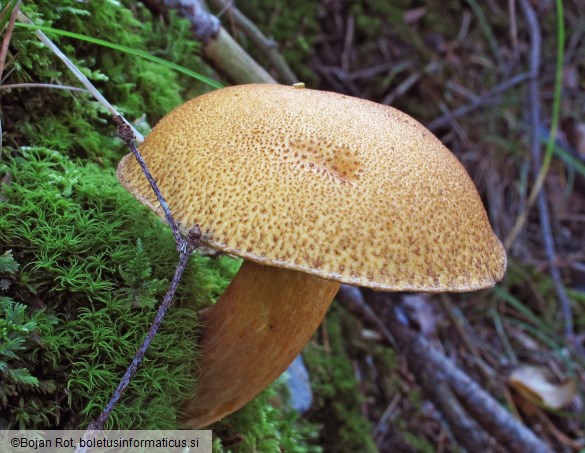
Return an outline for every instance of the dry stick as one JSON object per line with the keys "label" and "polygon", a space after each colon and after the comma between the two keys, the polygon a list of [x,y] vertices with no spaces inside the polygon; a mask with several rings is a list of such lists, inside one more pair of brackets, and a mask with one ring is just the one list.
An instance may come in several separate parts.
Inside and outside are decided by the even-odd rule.
{"label": "dry stick", "polygon": [[227,2],[224,0],[209,0],[209,3],[222,11],[226,10],[230,14],[234,21],[236,26],[247,36],[254,45],[256,49],[264,55],[270,64],[278,74],[282,82],[288,84],[293,84],[298,82],[298,78],[288,65],[282,55],[278,52],[276,43],[272,40],[267,38],[240,10],[234,7],[231,1]]}
{"label": "dry stick", "polygon": [[398,349],[398,343],[387,328],[385,324],[369,305],[365,301],[362,292],[358,287],[342,284],[335,298],[347,309],[353,314],[361,318],[365,318],[368,322],[374,324],[375,327],[382,336],[394,349]]}
{"label": "dry stick", "polygon": [[0,52],[0,82],[2,79],[2,77],[8,52],[8,48],[11,38],[13,32],[14,26],[18,13],[20,4],[20,0],[18,0],[14,6],[8,24],[5,35]]}
{"label": "dry stick", "polygon": [[191,29],[195,39],[203,43],[201,50],[204,57],[216,71],[225,75],[227,79],[237,84],[259,83],[276,83],[275,79],[246,53],[220,24],[217,18],[203,8],[201,0],[142,0],[151,10],[166,14],[170,10],[176,10],[183,17],[191,21]]}
{"label": "dry stick", "polygon": [[[528,24],[531,44],[530,57],[530,72],[533,76],[529,84],[530,122],[531,134],[531,152],[534,176],[538,178],[541,172],[541,149],[539,133],[540,115],[540,107],[538,79],[540,68],[540,54],[542,38],[537,16],[529,0],[521,0],[520,4]],[[566,293],[558,266],[553,265],[549,268],[560,303],[564,326],[565,337],[569,343],[574,344],[578,351],[583,354],[579,344],[574,342],[574,326],[571,302]],[[556,254],[546,196],[545,186],[541,185],[537,200],[541,227],[545,251],[548,260],[552,263],[556,262]]]}
{"label": "dry stick", "polygon": [[[366,302],[362,293],[358,288],[345,285],[341,285],[337,298],[352,313],[356,311],[370,323],[374,324],[385,340],[389,342],[395,350],[402,350],[403,354],[407,359],[410,370],[415,375],[417,380],[437,409],[442,415],[451,435],[457,444],[469,451],[488,451],[489,438],[479,425],[466,413],[450,388],[442,370],[429,367],[421,356],[417,357],[409,352],[403,345],[404,340],[395,336],[370,306]],[[403,322],[408,322],[406,317]]]}
{"label": "dry stick", "polygon": [[[388,310],[383,313],[389,312],[390,321],[386,323],[382,322],[373,307],[383,309],[393,306],[387,294],[367,291],[367,304],[362,294],[351,293],[344,290],[344,284],[340,289],[343,296],[340,300],[345,305],[352,302],[362,311],[364,317],[377,326],[381,323],[386,327],[378,330],[390,344],[398,344],[409,364],[413,361],[424,366],[428,374],[440,373],[467,412],[496,440],[511,451],[523,452],[546,453],[550,451],[544,442],[535,435],[532,431],[517,420],[497,402],[494,398],[419,334],[408,327],[409,320],[402,310]],[[369,310],[365,311],[360,309],[364,306],[368,306]],[[425,391],[429,391],[426,385],[422,385]]]}
{"label": "dry stick", "polygon": [[545,443],[530,430],[519,422],[474,381],[442,354],[431,346],[423,337],[410,329],[395,318],[388,321],[388,327],[403,348],[410,361],[426,364],[429,369],[441,372],[452,390],[466,410],[487,432],[510,451],[538,453],[547,453],[551,451]]}
{"label": "dry stick", "polygon": [[[447,373],[441,368],[430,366],[423,355],[412,353],[410,346],[411,337],[406,337],[390,323],[386,323],[383,332],[387,339],[394,338],[397,344],[394,349],[400,350],[403,356],[407,359],[408,367],[425,393],[439,412],[453,441],[465,450],[470,452],[481,451],[488,451],[491,442],[489,437],[483,429],[465,410],[450,387]],[[364,302],[362,297],[362,307],[369,307],[365,312],[368,317],[374,316],[379,319],[375,311]],[[408,323],[407,315],[403,312],[396,313],[400,318],[399,325],[403,322]],[[381,296],[377,295],[373,297],[377,300]]]}
{"label": "dry stick", "polygon": [[355,17],[352,13],[348,15],[343,51],[341,57],[341,69],[346,75],[349,71],[351,59],[352,49],[352,45],[354,37],[355,25]]}
{"label": "dry stick", "polygon": [[408,356],[408,362],[409,368],[423,388],[435,407],[445,419],[445,423],[454,441],[461,447],[470,452],[489,451],[490,443],[493,443],[485,432],[478,424],[465,410],[450,387],[447,376],[440,370],[436,370],[423,360],[422,356]]}
{"label": "dry stick", "polygon": [[493,382],[495,372],[491,366],[483,359],[481,354],[473,341],[468,334],[466,328],[469,324],[469,323],[463,314],[455,309],[450,302],[449,298],[444,294],[440,294],[440,305],[454,327],[466,348],[474,357],[484,379],[489,383]]}
{"label": "dry stick", "polygon": [[117,116],[113,118],[117,126],[119,135],[133,153],[157,197],[160,204],[164,211],[166,219],[172,229],[180,256],[179,261],[169,288],[150,328],[144,340],[110,400],[97,420],[89,425],[89,430],[102,430],[105,422],[112,411],[137,370],[166,313],[171,305],[175,293],[190,256],[193,251],[200,246],[201,232],[197,225],[190,229],[186,238],[182,237],[163,196],[134,143],[135,138],[130,127],[121,116]]}
{"label": "dry stick", "polygon": [[415,71],[411,74],[393,90],[385,96],[381,103],[387,105],[392,105],[396,99],[402,96],[413,86],[414,86],[423,75],[432,73],[441,67],[437,62],[433,61],[420,70]]}
{"label": "dry stick", "polygon": [[492,89],[476,98],[471,102],[458,108],[451,112],[440,116],[427,123],[426,127],[432,131],[445,126],[451,122],[452,120],[463,116],[480,107],[491,98],[533,77],[531,73],[521,73],[502,83],[497,85]]}

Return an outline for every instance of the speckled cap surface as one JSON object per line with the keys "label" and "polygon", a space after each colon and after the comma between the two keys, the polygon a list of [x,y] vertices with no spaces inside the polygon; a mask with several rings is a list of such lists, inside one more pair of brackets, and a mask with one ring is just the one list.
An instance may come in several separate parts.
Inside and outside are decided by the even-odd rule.
{"label": "speckled cap surface", "polygon": [[[199,223],[206,245],[263,264],[298,270],[345,283],[392,291],[467,291],[491,286],[502,277],[506,266],[506,253],[492,230],[477,190],[459,161],[423,125],[394,108],[335,93],[277,85],[250,85],[223,88],[189,101],[162,118],[139,148],[183,232]],[[132,154],[122,159],[116,172],[121,183],[142,203],[163,216],[154,194]]]}

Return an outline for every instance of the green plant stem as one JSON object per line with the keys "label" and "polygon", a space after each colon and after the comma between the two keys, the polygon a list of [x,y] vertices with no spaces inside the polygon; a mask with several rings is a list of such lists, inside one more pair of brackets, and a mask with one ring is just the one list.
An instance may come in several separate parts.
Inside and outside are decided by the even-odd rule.
{"label": "green plant stem", "polygon": [[[553,106],[550,133],[546,145],[545,153],[533,187],[530,193],[525,207],[518,217],[516,222],[505,242],[505,249],[509,249],[525,223],[529,213],[542,189],[545,180],[549,170],[555,146],[559,126],[560,110],[562,91],[565,35],[563,5],[562,0],[556,0],[557,12],[557,57],[556,61]],[[538,65],[532,65],[535,66],[531,71],[533,77],[537,78],[539,70]],[[540,45],[538,45],[538,52],[540,52]],[[538,126],[533,124],[532,127]]]}

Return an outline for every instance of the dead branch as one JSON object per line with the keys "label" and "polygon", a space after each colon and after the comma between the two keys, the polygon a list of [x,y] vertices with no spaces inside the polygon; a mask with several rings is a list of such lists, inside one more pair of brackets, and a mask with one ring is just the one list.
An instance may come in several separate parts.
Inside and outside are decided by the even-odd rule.
{"label": "dead branch", "polygon": [[[0,51],[0,84],[1,82],[3,73],[8,52],[8,48],[12,35],[14,27],[19,10],[20,4],[20,0],[18,0],[14,6],[6,29],[6,33],[4,37]],[[4,9],[1,13],[6,13],[8,9]],[[6,4],[6,8],[8,8],[9,4]]]}
{"label": "dead branch", "polygon": [[[341,299],[346,303],[353,300],[365,319],[376,326],[382,323],[386,327],[379,331],[390,344],[396,343],[406,359],[412,372],[425,392],[433,402],[448,424],[454,437],[461,446],[467,448],[471,446],[471,451],[481,451],[486,439],[483,429],[500,444],[515,452],[550,452],[549,447],[529,429],[517,420],[480,386],[435,348],[425,338],[410,327],[408,318],[403,310],[396,310],[396,301],[391,301],[389,295],[366,290],[366,301],[354,294],[344,291]],[[477,444],[467,444],[465,437],[472,437]],[[362,304],[369,306],[369,310],[359,309]],[[444,389],[439,391],[437,387]]]}
{"label": "dead branch", "polygon": [[215,8],[222,11],[226,11],[230,15],[238,29],[240,29],[250,40],[258,51],[265,57],[272,67],[277,73],[281,82],[288,84],[298,83],[298,79],[277,49],[277,44],[272,40],[266,37],[240,10],[233,6],[233,2],[227,2],[224,0],[209,0],[209,3]]}
{"label": "dead branch", "polygon": [[192,24],[191,28],[195,39],[202,42],[202,55],[217,72],[224,75],[230,81],[237,84],[258,83],[277,83],[272,76],[247,54],[220,24],[218,19],[203,7],[201,0],[143,0],[144,4],[152,11],[158,14],[167,15],[170,10],[176,10],[182,16],[189,20]]}
{"label": "dead branch", "polygon": [[98,419],[90,424],[87,431],[101,430],[125,390],[131,381],[143,359],[163,320],[166,313],[172,304],[174,296],[191,255],[193,251],[201,245],[201,231],[197,225],[190,229],[185,238],[180,234],[179,229],[157,184],[151,174],[141,154],[135,145],[135,137],[129,124],[120,116],[115,116],[114,119],[119,135],[134,155],[157,197],[172,230],[180,257],[170,285],[152,324],[136,354],[107,405],[103,410]]}

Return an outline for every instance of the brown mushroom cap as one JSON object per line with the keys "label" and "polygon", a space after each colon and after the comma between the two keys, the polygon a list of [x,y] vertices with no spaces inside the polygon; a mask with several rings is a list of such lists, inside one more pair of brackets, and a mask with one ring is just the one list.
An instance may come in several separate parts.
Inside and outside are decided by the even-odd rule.
{"label": "brown mushroom cap", "polygon": [[[391,291],[467,291],[491,286],[503,276],[506,265],[505,251],[492,230],[479,195],[462,165],[441,142],[413,118],[391,107],[334,93],[269,84],[253,84],[220,89],[187,102],[162,119],[139,148],[182,230],[199,223],[206,245],[259,263],[297,270],[340,282]],[[125,156],[117,170],[118,179],[135,197],[162,216],[158,203],[133,156]]]}

